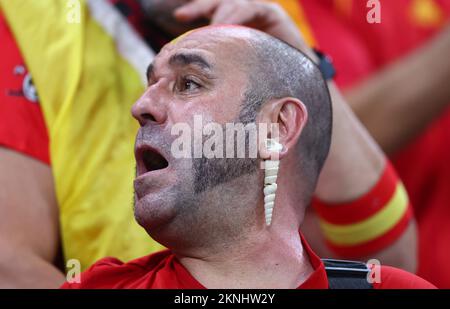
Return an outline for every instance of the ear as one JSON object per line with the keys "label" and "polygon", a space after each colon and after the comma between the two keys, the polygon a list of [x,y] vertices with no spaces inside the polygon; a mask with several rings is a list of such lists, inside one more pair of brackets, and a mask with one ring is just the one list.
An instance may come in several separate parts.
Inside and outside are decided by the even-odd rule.
{"label": "ear", "polygon": [[[259,135],[260,139],[266,138],[278,138],[278,141],[283,147],[279,154],[279,159],[281,159],[288,154],[291,149],[296,146],[303,129],[307,123],[308,115],[307,110],[304,104],[298,99],[290,97],[272,100],[263,105],[257,120],[259,124],[264,123],[267,125],[267,136],[263,136]],[[271,155],[261,143],[265,142],[264,140],[260,140],[260,157],[263,159],[268,159]]]}

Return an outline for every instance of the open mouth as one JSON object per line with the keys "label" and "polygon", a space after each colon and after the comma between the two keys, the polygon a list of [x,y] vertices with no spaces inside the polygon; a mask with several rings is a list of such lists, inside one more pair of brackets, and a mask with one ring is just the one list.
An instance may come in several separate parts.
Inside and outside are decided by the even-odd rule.
{"label": "open mouth", "polygon": [[160,153],[153,149],[145,148],[141,153],[143,166],[145,169],[144,173],[155,171],[167,168],[168,166],[168,162]]}

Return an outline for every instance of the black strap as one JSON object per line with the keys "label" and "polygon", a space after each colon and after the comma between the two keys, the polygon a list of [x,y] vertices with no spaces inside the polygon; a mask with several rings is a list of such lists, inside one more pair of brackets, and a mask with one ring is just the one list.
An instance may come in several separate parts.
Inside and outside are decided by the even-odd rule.
{"label": "black strap", "polygon": [[317,49],[313,49],[313,50],[318,58],[319,58],[319,62],[318,67],[322,74],[325,80],[327,81],[335,77],[336,73],[331,57],[327,55],[321,51]]}
{"label": "black strap", "polygon": [[372,284],[367,281],[368,274],[370,273],[370,270],[365,263],[355,261],[351,261],[328,259],[322,259],[323,263],[325,264],[325,268],[327,275],[330,289],[371,289],[373,288]]}

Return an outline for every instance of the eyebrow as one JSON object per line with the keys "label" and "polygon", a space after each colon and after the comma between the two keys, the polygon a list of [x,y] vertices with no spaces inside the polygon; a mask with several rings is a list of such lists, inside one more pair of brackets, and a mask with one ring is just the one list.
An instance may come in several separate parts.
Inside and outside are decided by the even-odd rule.
{"label": "eyebrow", "polygon": [[[169,60],[169,64],[173,66],[181,66],[196,65],[200,67],[201,69],[205,69],[209,71],[213,66],[203,57],[197,54],[187,53],[179,53],[171,56]],[[154,73],[154,64],[153,62],[149,64],[147,69],[146,74],[148,81]]]}
{"label": "eyebrow", "polygon": [[173,55],[172,55],[169,60],[169,65],[181,66],[196,65],[203,69],[211,69],[211,65],[209,63],[205,58],[198,54],[188,53],[178,53]]}

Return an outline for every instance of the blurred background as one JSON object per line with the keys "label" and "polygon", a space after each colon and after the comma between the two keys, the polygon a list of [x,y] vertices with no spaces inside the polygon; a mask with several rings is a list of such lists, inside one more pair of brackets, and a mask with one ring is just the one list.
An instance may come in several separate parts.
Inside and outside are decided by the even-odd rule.
{"label": "blurred background", "polygon": [[[144,91],[146,84],[145,69],[162,46],[189,30],[209,24],[212,16],[207,14],[188,22],[173,15],[176,9],[192,1],[183,0],[0,0],[0,231],[0,286],[29,287],[54,287],[62,283],[65,263],[72,258],[80,261],[82,270],[103,256],[115,256],[125,261],[162,249],[134,221],[132,209],[134,168],[133,145],[138,124],[130,115],[130,107]],[[391,160],[408,192],[416,221],[418,246],[417,265],[412,271],[439,287],[450,289],[450,183],[450,0],[272,0],[286,11],[308,44],[329,56],[336,70],[335,80],[350,107]],[[323,237],[317,236],[315,243],[323,242]],[[330,250],[327,254],[337,256]]]}

